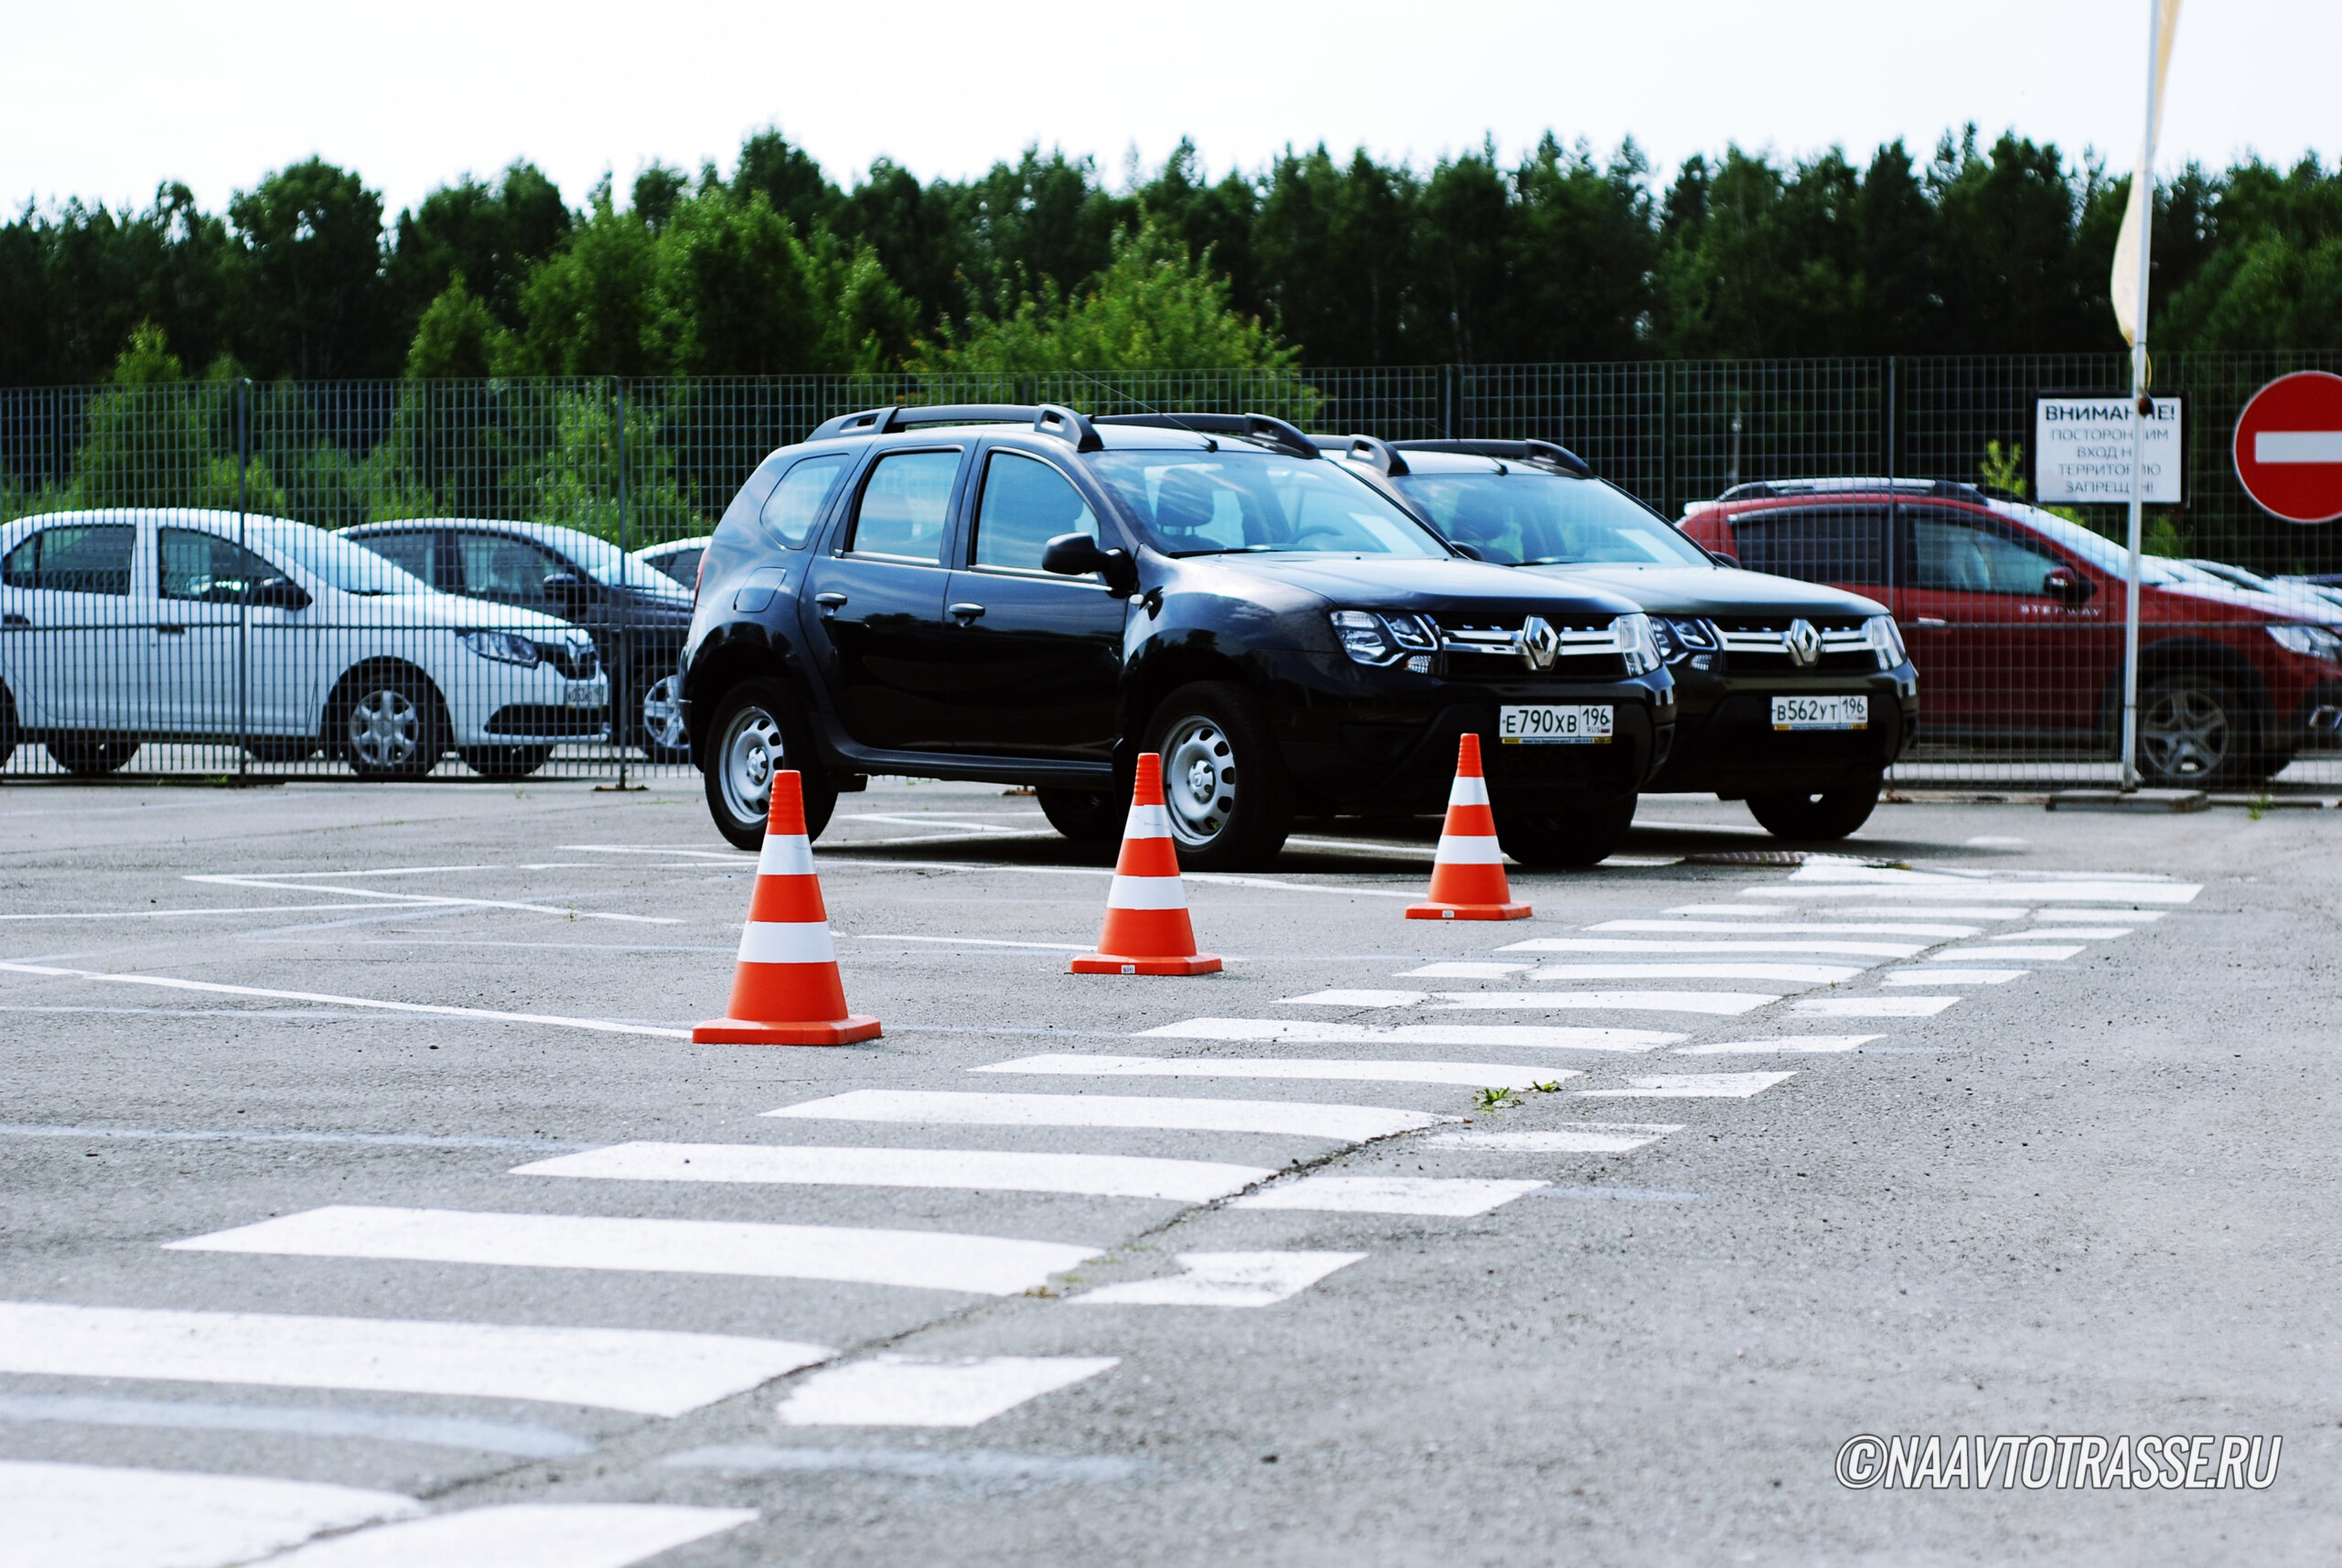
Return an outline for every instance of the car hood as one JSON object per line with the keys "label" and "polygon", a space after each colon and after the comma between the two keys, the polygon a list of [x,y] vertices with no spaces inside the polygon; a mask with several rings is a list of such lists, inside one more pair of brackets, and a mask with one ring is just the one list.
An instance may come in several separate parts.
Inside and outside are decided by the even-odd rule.
{"label": "car hood", "polygon": [[570,632],[582,639],[586,634],[564,620],[542,613],[483,599],[474,599],[434,591],[418,594],[346,596],[353,606],[369,607],[384,621],[424,626],[442,626],[468,629],[489,628],[512,630],[556,641],[566,640]]}
{"label": "car hood", "polygon": [[2173,599],[2221,605],[2266,620],[2333,626],[2342,623],[2342,607],[2319,604],[2216,581],[2179,580],[2157,585],[2151,592]]}
{"label": "car hood", "polygon": [[1649,613],[1669,616],[1724,618],[1788,615],[1875,616],[1887,613],[1884,605],[1845,590],[1778,575],[1725,567],[1606,564],[1565,565],[1555,564],[1509,568],[1522,574],[1597,588],[1628,598]]}
{"label": "car hood", "polygon": [[1255,602],[1290,601],[1310,595],[1329,607],[1445,613],[1472,612],[1518,618],[1535,612],[1577,619],[1602,619],[1636,611],[1639,606],[1606,585],[1576,583],[1467,560],[1296,553],[1187,557],[1176,561],[1184,582]]}

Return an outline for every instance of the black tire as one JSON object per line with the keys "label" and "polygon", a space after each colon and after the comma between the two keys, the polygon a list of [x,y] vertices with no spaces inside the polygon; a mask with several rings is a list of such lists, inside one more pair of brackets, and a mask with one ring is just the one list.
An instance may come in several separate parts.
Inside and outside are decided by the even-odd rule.
{"label": "black tire", "polygon": [[1638,798],[1629,795],[1614,800],[1524,808],[1496,802],[1494,811],[1499,845],[1507,854],[1528,868],[1548,869],[1592,866],[1617,851],[1627,836]]}
{"label": "black tire", "polygon": [[16,725],[16,713],[12,693],[4,683],[0,683],[0,766],[5,766],[14,755],[19,744],[20,738]]}
{"label": "black tire", "polygon": [[752,852],[761,848],[768,819],[770,774],[791,767],[800,772],[809,837],[819,839],[835,809],[836,792],[812,750],[810,729],[793,693],[780,681],[762,677],[739,683],[722,696],[708,731],[709,747],[704,765],[706,800],[718,832],[736,847]]}
{"label": "black tire", "polygon": [[343,678],[330,707],[329,743],[360,778],[391,779],[424,778],[435,768],[445,746],[444,707],[439,694],[428,680],[412,667],[391,665],[359,670]]}
{"label": "black tire", "polygon": [[251,757],[263,764],[277,765],[296,764],[315,756],[321,748],[321,741],[317,737],[252,737],[247,740],[245,749]]}
{"label": "black tire", "polygon": [[1045,787],[1037,790],[1037,800],[1047,820],[1065,838],[1079,844],[1098,845],[1118,842],[1123,833],[1130,802],[1128,790],[1094,791]]}
{"label": "black tire", "polygon": [[1147,728],[1145,747],[1162,756],[1165,790],[1173,836],[1181,865],[1195,871],[1258,870],[1273,862],[1291,830],[1295,812],[1292,783],[1249,694],[1240,686],[1214,681],[1176,689],[1157,708]]}
{"label": "black tire", "polygon": [[636,693],[635,737],[650,763],[679,763],[691,761],[689,737],[681,703],[681,676],[672,670],[661,673],[652,668],[638,672],[633,688]]}
{"label": "black tire", "polygon": [[2208,789],[2227,787],[2251,779],[2257,765],[2254,715],[2232,686],[2211,676],[2185,672],[2151,681],[2140,694],[2137,763],[2143,783],[2159,788]]}
{"label": "black tire", "polygon": [[466,765],[483,777],[494,779],[517,779],[534,774],[549,761],[553,750],[551,746],[510,746],[459,748],[458,755]]}
{"label": "black tire", "polygon": [[113,774],[125,767],[140,748],[138,740],[84,736],[63,736],[47,742],[50,756],[71,776],[96,779]]}
{"label": "black tire", "polygon": [[1785,794],[1751,795],[1746,802],[1752,814],[1772,835],[1785,840],[1812,842],[1842,840],[1861,827],[1873,813],[1883,786],[1883,776],[1871,776],[1866,781],[1817,791]]}

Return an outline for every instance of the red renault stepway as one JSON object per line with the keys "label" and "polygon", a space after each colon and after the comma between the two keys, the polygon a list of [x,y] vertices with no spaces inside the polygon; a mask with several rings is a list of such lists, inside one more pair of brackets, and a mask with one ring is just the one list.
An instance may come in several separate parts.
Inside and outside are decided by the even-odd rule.
{"label": "red renault stepway", "polygon": [[[1695,542],[1751,569],[1841,586],[1889,604],[1921,679],[1921,743],[2047,747],[2112,756],[2120,735],[2125,583],[2123,548],[2084,526],[2039,509],[1952,482],[1847,478],[1746,483],[1686,509],[1681,530]],[[2143,570],[2139,766],[2150,784],[2217,787],[2267,779],[2307,746],[2335,745],[2342,710],[2342,610],[2330,618],[2274,596],[2235,587],[2176,563],[2147,558]]]}

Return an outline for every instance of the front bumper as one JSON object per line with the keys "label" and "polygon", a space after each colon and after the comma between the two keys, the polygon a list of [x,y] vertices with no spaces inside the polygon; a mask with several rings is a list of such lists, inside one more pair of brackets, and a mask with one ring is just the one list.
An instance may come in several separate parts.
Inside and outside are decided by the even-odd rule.
{"label": "front bumper", "polygon": [[[1896,670],[1864,675],[1713,674],[1677,668],[1679,713],[1673,752],[1646,788],[1647,792],[1712,792],[1735,799],[1756,794],[1816,791],[1843,784],[1859,784],[1898,758],[1915,739],[1919,705],[1916,671],[1907,662]],[[1864,729],[1839,731],[1778,731],[1771,723],[1771,699],[1777,696],[1823,696],[1858,693],[1867,697],[1868,721]]]}
{"label": "front bumper", "polygon": [[[571,681],[546,665],[530,669],[505,665],[491,671],[466,671],[473,679],[448,695],[449,714],[456,746],[547,745],[601,736],[610,725],[609,681],[606,673]],[[474,658],[474,665],[489,662]]]}

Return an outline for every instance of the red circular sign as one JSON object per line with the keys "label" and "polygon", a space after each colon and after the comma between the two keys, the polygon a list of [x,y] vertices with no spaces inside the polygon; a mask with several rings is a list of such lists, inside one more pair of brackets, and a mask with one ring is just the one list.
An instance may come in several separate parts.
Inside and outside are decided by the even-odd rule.
{"label": "red circular sign", "polygon": [[2236,427],[2232,448],[2234,466],[2244,489],[2261,507],[2281,519],[2307,525],[2342,518],[2342,377],[2318,371],[2284,375],[2266,384],[2247,403]]}

